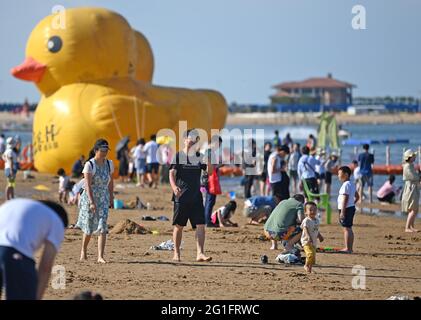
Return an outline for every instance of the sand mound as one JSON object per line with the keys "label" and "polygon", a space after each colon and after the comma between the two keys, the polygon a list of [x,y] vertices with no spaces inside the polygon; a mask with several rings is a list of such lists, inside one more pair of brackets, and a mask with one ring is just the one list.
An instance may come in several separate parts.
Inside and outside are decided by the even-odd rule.
{"label": "sand mound", "polygon": [[125,233],[126,234],[150,234],[151,232],[142,226],[128,219],[124,220],[122,220],[117,223],[110,232],[110,233],[115,234]]}

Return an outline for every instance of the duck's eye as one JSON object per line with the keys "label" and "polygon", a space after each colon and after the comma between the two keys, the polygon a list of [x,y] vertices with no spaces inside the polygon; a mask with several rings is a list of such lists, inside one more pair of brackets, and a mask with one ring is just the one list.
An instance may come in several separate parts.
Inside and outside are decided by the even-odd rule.
{"label": "duck's eye", "polygon": [[47,46],[49,51],[53,53],[55,53],[59,51],[61,49],[62,45],[62,41],[60,37],[58,36],[52,36],[48,41]]}

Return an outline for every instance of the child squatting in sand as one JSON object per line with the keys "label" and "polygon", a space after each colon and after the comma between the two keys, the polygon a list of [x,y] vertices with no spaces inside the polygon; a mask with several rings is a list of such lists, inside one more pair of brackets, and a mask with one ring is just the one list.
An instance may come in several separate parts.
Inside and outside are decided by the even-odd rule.
{"label": "child squatting in sand", "polygon": [[301,225],[302,232],[301,239],[301,243],[303,247],[304,251],[306,255],[306,260],[304,268],[308,273],[312,273],[312,268],[316,261],[316,256],[317,240],[320,240],[322,243],[324,239],[319,230],[319,225],[320,223],[317,217],[317,207],[316,203],[312,202],[306,202],[304,208],[306,217],[303,221]]}

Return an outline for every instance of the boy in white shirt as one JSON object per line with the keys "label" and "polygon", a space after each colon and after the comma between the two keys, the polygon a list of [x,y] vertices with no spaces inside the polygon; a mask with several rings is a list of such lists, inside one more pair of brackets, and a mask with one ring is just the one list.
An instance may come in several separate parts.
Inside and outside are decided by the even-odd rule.
{"label": "boy in white shirt", "polygon": [[69,178],[66,174],[64,169],[62,168],[60,168],[57,173],[59,177],[59,199],[60,203],[67,203],[68,198],[69,190],[68,191]]}
{"label": "boy in white shirt", "polygon": [[343,228],[344,236],[345,248],[339,251],[346,253],[353,253],[353,248],[354,236],[352,228],[353,224],[353,219],[356,211],[355,207],[355,203],[359,202],[359,195],[356,190],[356,187],[354,183],[350,181],[350,178],[352,173],[351,169],[347,166],[341,166],[338,171],[338,178],[343,183],[339,191],[338,199],[339,221]]}
{"label": "boy in white shirt", "polygon": [[6,201],[14,198],[15,181],[17,169],[17,155],[14,149],[16,145],[16,141],[11,137],[6,139],[7,145],[6,150],[3,154],[2,157],[4,161],[4,173],[7,180],[6,191],[5,190],[6,197]]}
{"label": "boy in white shirt", "polygon": [[301,239],[301,243],[304,249],[306,256],[306,260],[304,268],[308,273],[312,273],[312,267],[315,263],[316,259],[316,254],[317,242],[318,238],[322,243],[324,239],[319,230],[319,225],[320,223],[317,217],[317,207],[316,203],[312,202],[307,202],[304,206],[305,213],[306,217],[303,221],[301,225],[302,232]]}

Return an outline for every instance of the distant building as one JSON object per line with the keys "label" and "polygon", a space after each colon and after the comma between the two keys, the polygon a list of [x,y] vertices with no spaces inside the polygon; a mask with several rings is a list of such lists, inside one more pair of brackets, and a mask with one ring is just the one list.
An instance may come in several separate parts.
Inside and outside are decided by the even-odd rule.
{"label": "distant building", "polygon": [[352,104],[352,89],[356,87],[356,86],[350,83],[334,79],[330,73],[325,78],[310,78],[303,81],[289,82],[280,83],[272,87],[278,91],[270,97],[272,104],[307,105],[323,105],[328,106],[335,105]]}

